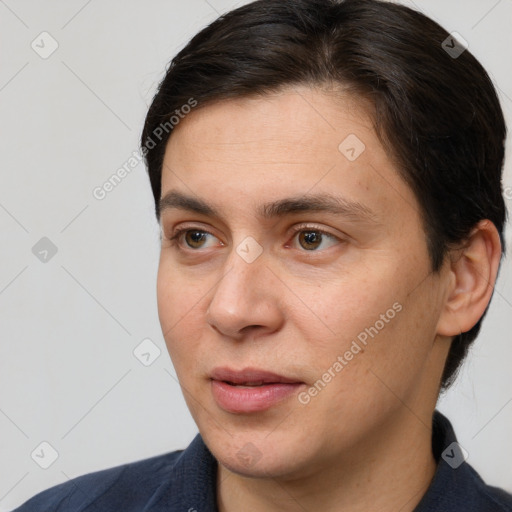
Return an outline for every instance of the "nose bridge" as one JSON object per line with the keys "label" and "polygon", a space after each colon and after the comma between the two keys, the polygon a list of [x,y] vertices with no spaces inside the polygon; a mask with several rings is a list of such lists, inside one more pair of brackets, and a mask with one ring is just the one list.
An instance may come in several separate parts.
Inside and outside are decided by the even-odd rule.
{"label": "nose bridge", "polygon": [[267,286],[267,277],[265,273],[270,271],[265,267],[267,263],[263,255],[263,249],[255,240],[248,237],[232,249],[226,263],[226,270],[215,288],[207,312],[207,321],[219,331],[229,336],[239,336],[243,328],[250,326],[258,326],[264,328],[275,328],[278,318],[277,303],[274,299],[272,290]]}
{"label": "nose bridge", "polygon": [[[226,310],[232,310],[235,314],[235,306],[238,314],[243,312],[244,304],[254,303],[256,295],[260,295],[260,284],[264,281],[257,277],[261,277],[263,264],[261,256],[254,259],[245,259],[244,255],[250,253],[250,249],[246,252],[246,248],[242,243],[230,253],[225,267],[226,271],[215,289],[212,301],[221,302]],[[242,255],[238,254],[241,250]]]}
{"label": "nose bridge", "polygon": [[252,293],[258,292],[260,277],[265,271],[265,267],[267,263],[262,246],[252,236],[247,236],[234,245],[226,261],[225,267],[227,270],[217,289],[224,284],[228,289],[231,288],[241,297],[246,297]]}

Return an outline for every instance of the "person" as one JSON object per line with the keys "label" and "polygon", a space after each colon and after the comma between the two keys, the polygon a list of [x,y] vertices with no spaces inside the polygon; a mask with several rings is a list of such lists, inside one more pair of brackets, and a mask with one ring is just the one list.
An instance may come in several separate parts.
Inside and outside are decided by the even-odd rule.
{"label": "person", "polygon": [[505,208],[501,184],[506,128],[494,87],[485,71],[462,41],[422,14],[405,6],[376,0],[259,0],[230,11],[199,32],[173,59],[148,111],[141,140],[161,229],[161,252],[157,282],[159,317],[166,344],[199,434],[186,449],[81,476],[38,494],[18,508],[18,512],[97,511],[357,511],[512,511],[512,495],[486,484],[470,466],[448,420],[435,409],[439,393],[453,382],[465,354],[477,335],[491,299],[504,249]]}

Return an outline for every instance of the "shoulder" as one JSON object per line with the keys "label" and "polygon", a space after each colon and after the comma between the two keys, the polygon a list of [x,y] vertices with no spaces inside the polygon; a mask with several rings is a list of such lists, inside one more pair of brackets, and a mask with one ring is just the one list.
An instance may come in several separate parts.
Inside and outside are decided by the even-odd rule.
{"label": "shoulder", "polygon": [[164,512],[171,510],[188,510],[193,503],[196,510],[213,510],[215,506],[216,478],[217,462],[204,443],[201,437],[198,433],[186,449],[168,453],[81,476],[42,492],[26,502],[13,512],[137,512],[143,511]]}
{"label": "shoulder", "polygon": [[122,510],[126,512],[142,510],[151,497],[164,482],[168,485],[170,476],[177,461],[183,451],[180,450],[80,476],[46,490],[38,494],[12,512],[77,512],[88,510],[91,504],[96,510]]}
{"label": "shoulder", "polygon": [[484,481],[465,459],[467,455],[457,441],[452,425],[446,417],[436,411],[433,420],[433,431],[432,446],[434,456],[438,463],[436,472],[429,488],[414,512],[460,511],[465,512],[512,512],[512,495],[499,488],[487,485]]}
{"label": "shoulder", "polygon": [[488,485],[484,482],[478,473],[469,465],[465,464],[466,467],[467,479],[470,484],[466,490],[468,498],[472,498],[473,503],[477,503],[479,508],[475,508],[474,510],[494,512],[512,512],[512,495],[500,488]]}
{"label": "shoulder", "polygon": [[459,512],[512,512],[512,495],[499,488],[487,485],[471,465],[465,462],[455,468],[441,460],[430,487],[417,507],[414,512],[437,512],[442,511]]}

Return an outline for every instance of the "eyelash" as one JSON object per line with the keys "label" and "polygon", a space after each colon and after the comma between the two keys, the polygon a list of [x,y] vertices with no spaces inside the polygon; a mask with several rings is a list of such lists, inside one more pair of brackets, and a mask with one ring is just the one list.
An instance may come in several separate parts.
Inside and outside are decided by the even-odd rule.
{"label": "eyelash", "polygon": [[[308,226],[302,225],[295,228],[292,233],[292,239],[302,232],[311,232],[318,233],[331,239],[341,242],[344,240],[322,229],[320,229],[314,226]],[[214,234],[207,230],[201,228],[187,227],[176,230],[169,239],[172,243],[173,246],[180,246],[179,240],[182,234],[192,231],[199,232],[203,234],[208,234],[216,238]],[[198,252],[202,249],[196,249],[189,247],[185,249],[179,249],[185,251]],[[322,252],[315,250],[308,251],[304,249],[301,252],[309,253]]]}

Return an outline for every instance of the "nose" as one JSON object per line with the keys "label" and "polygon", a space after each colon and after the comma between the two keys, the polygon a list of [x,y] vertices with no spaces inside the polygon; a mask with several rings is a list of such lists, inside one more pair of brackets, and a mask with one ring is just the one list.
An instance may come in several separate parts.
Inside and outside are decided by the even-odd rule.
{"label": "nose", "polygon": [[206,320],[213,329],[225,336],[236,340],[240,340],[249,335],[261,335],[270,333],[279,329],[283,321],[283,314],[280,306],[278,281],[267,265],[263,256],[248,264],[237,252],[233,251],[226,262],[225,271],[222,277],[214,289],[212,298],[206,314]]}

